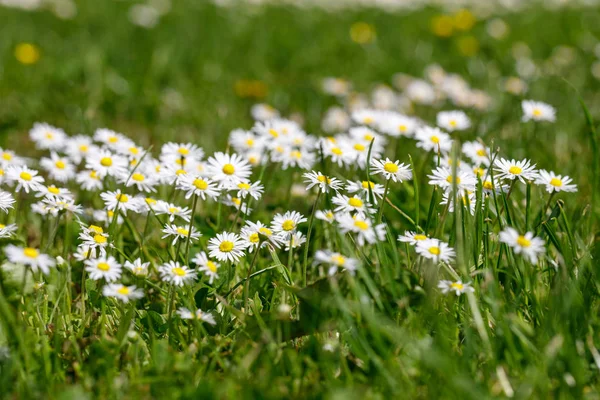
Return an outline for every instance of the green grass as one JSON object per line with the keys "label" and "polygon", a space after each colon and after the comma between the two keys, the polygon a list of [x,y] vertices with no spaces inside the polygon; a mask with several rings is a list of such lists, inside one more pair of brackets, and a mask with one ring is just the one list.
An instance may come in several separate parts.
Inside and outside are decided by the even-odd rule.
{"label": "green grass", "polygon": [[[410,141],[393,142],[386,155],[414,165],[417,180],[390,186],[389,201],[405,215],[387,205],[383,211],[390,239],[375,246],[358,247],[351,239],[315,220],[308,246],[308,284],[303,285],[304,246],[292,253],[260,251],[249,286],[250,308],[245,307],[244,288],[253,256],[246,257],[212,287],[205,279],[176,293],[178,304],[195,305],[210,312],[219,304],[216,327],[169,319],[169,288],[158,281],[133,281],[146,290],[144,299],[126,306],[101,296],[101,284],[88,279],[82,291],[82,264],[67,257],[78,244],[76,223],[72,217],[42,219],[28,211],[32,196],[18,196],[18,207],[0,222],[17,222],[20,228],[15,243],[34,245],[71,262],[48,275],[46,287],[34,291],[28,279],[23,293],[21,270],[3,266],[0,304],[0,398],[328,398],[489,398],[513,392],[515,398],[599,398],[600,355],[598,277],[598,133],[600,83],[589,73],[600,36],[599,10],[530,11],[503,17],[512,30],[500,42],[486,35],[486,21],[479,21],[471,31],[443,39],[431,34],[430,19],[441,12],[429,9],[399,16],[375,10],[331,12],[270,7],[252,14],[246,8],[222,9],[198,1],[180,0],[153,31],[133,26],[127,19],[128,2],[81,2],[76,19],[62,22],[46,12],[24,13],[0,7],[0,144],[24,156],[41,156],[24,137],[35,121],[45,121],[74,133],[90,134],[102,126],[126,133],[144,146],[154,145],[154,156],[165,141],[191,141],[211,152],[225,149],[227,135],[233,128],[251,128],[250,106],[259,100],[270,103],[285,114],[302,113],[306,131],[321,136],[320,118],[335,99],[320,93],[320,80],[327,76],[342,76],[353,82],[358,91],[367,92],[378,83],[389,84],[397,71],[421,77],[426,66],[435,63],[464,77],[473,87],[489,92],[495,102],[489,111],[468,111],[475,127],[455,136],[460,142],[480,137],[507,158],[531,158],[540,167],[573,177],[579,192],[554,196],[546,214],[547,192],[517,184],[510,198],[476,195],[482,207],[473,217],[460,207],[456,213],[445,212],[426,177],[434,163]],[[501,91],[501,78],[515,74],[514,43],[525,42],[543,72],[530,82],[529,98],[548,102],[559,110],[556,124],[521,124],[520,98]],[[268,222],[277,211],[296,210],[309,217],[317,196],[290,196],[290,182],[301,183],[300,172],[269,165],[265,169],[266,194],[248,219]],[[127,224],[111,226],[110,233],[120,250],[112,254],[122,261],[146,251],[144,258],[158,265],[171,249],[154,218],[148,231],[143,216],[133,216]],[[394,239],[406,229],[414,229],[412,221],[457,249],[457,261],[445,267],[419,259],[413,250]],[[548,242],[547,259],[534,266],[498,243],[497,232],[509,222],[519,230],[531,229]],[[194,221],[204,237],[191,248],[194,255],[219,231],[240,229],[229,208],[201,202]],[[360,259],[363,265],[355,277],[342,273],[328,280],[312,266],[313,251],[328,247]],[[441,296],[436,282],[458,276],[474,282],[474,295]],[[37,64],[25,67],[13,57],[16,44],[30,41],[42,50]],[[378,38],[363,46],[350,40],[349,30],[357,20],[373,24]],[[239,98],[234,87],[241,80],[260,80],[269,88],[264,98]],[[570,64],[550,71],[546,66],[557,46],[572,46],[576,56]],[[468,34],[477,38],[481,49],[472,57],[461,56],[456,42]],[[346,179],[366,179],[366,172],[341,169],[327,162],[322,172]],[[416,107],[415,114],[433,125],[438,108]],[[183,100],[182,108],[168,109],[164,95],[175,90]],[[79,192],[78,203],[102,207],[99,196]],[[86,311],[81,310],[79,296],[87,291]],[[331,198],[321,195],[317,209],[323,209]],[[281,304],[291,305],[291,314],[281,313]],[[159,196],[169,197],[170,188],[162,188]],[[146,232],[144,249],[137,241]],[[191,205],[179,196],[176,203]]]}

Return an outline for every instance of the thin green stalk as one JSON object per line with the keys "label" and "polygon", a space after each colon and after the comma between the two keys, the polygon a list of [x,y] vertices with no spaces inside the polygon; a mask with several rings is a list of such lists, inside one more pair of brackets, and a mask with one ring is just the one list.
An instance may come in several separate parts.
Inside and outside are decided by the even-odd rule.
{"label": "thin green stalk", "polygon": [[191,235],[195,216],[197,205],[198,195],[194,193],[193,203],[192,208],[192,212],[188,229],[188,233],[185,250],[185,255],[186,265],[189,265],[189,251],[191,239]]}
{"label": "thin green stalk", "polygon": [[311,214],[309,220],[309,224],[307,234],[307,240],[305,244],[304,253],[302,272],[303,282],[304,287],[307,282],[307,269],[309,248],[311,237],[312,230],[314,222],[314,218],[318,204],[322,191],[320,187],[319,188],[318,193],[312,208]]}

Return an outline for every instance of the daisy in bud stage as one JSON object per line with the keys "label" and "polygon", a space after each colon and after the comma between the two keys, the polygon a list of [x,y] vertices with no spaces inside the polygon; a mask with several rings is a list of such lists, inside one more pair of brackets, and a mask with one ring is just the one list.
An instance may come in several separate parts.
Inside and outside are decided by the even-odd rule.
{"label": "daisy in bud stage", "polygon": [[494,164],[495,168],[493,169],[499,173],[494,178],[501,179],[505,179],[513,181],[517,179],[524,183],[535,180],[538,176],[538,173],[535,169],[535,164],[531,165],[530,161],[527,159],[520,161],[501,158],[495,160]]}
{"label": "daisy in bud stage", "polygon": [[543,239],[534,236],[533,232],[528,232],[523,235],[516,230],[510,227],[506,227],[499,235],[500,242],[504,243],[511,247],[516,254],[522,254],[533,264],[537,264],[538,260],[538,256],[545,253],[545,243]]}
{"label": "daisy in bud stage", "polygon": [[17,229],[17,225],[15,224],[11,224],[7,225],[3,224],[0,224],[0,239],[3,238],[7,238],[12,237],[14,233]]}
{"label": "daisy in bud stage", "polygon": [[173,235],[174,238],[172,244],[174,247],[178,240],[186,242],[189,236],[191,241],[197,241],[201,235],[192,225],[191,234],[189,230],[189,226],[178,226],[174,224],[167,224],[162,231],[164,234],[162,237],[163,239]]}
{"label": "daisy in bud stage", "polygon": [[75,168],[73,164],[65,157],[60,157],[56,152],[52,152],[50,158],[42,157],[40,163],[41,167],[47,171],[48,171],[49,177],[57,181],[62,182],[66,182],[71,179],[75,176]]}
{"label": "daisy in bud stage", "polygon": [[51,257],[45,254],[40,253],[39,250],[31,247],[25,247],[25,248],[9,244],[4,249],[7,259],[12,263],[18,264],[30,267],[32,271],[35,273],[39,270],[46,275],[50,272],[50,268],[54,267],[56,264],[55,260]]}
{"label": "daisy in bud stage", "polygon": [[425,234],[411,231],[405,231],[403,235],[399,235],[397,239],[398,241],[402,242],[407,243],[414,246],[419,242],[422,241],[429,239]]}
{"label": "daisy in bud stage", "polygon": [[193,312],[186,308],[182,307],[177,310],[177,314],[183,319],[190,320],[196,320],[200,321],[205,322],[211,325],[216,325],[216,322],[214,318],[211,313],[204,312],[200,309],[198,309],[194,312]]}
{"label": "daisy in bud stage", "polygon": [[0,208],[3,212],[8,213],[9,209],[13,208],[13,204],[16,202],[12,195],[10,193],[0,190]]}
{"label": "daisy in bud stage", "polygon": [[539,170],[537,179],[535,183],[539,185],[545,186],[545,188],[548,193],[561,192],[561,191],[568,192],[577,192],[577,185],[571,184],[572,180],[570,177],[555,174],[553,171]]}
{"label": "daisy in bud stage", "polygon": [[388,158],[384,160],[376,160],[374,159],[370,162],[373,169],[371,173],[383,175],[386,180],[390,180],[391,179],[395,182],[403,182],[404,180],[408,180],[412,178],[412,173],[410,167],[397,161],[393,161]]}
{"label": "daisy in bud stage", "polygon": [[36,143],[36,148],[41,149],[45,149],[59,151],[63,149],[67,140],[67,136],[63,130],[44,123],[35,123],[32,129],[30,130],[29,135],[32,141]]}
{"label": "daisy in bud stage", "polygon": [[197,273],[186,266],[182,266],[179,262],[171,261],[160,266],[158,270],[162,280],[165,282],[170,283],[176,286],[182,286],[191,282],[196,279]]}
{"label": "daisy in bud stage", "polygon": [[544,121],[555,122],[556,118],[556,110],[551,106],[545,103],[529,100],[523,100],[522,105],[523,114],[522,121],[525,122],[532,120],[537,121]]}
{"label": "daisy in bud stage", "polygon": [[450,292],[455,292],[456,296],[458,296],[464,293],[470,292],[474,292],[474,288],[472,287],[470,282],[464,283],[460,280],[455,282],[447,280],[440,280],[437,287],[438,287],[444,295]]}
{"label": "daisy in bud stage", "polygon": [[353,275],[358,267],[359,263],[356,259],[350,257],[346,257],[337,252],[333,252],[328,250],[320,250],[315,253],[315,263],[320,264],[324,264],[328,266],[328,275],[333,276],[337,272],[338,268],[341,268],[348,271]]}
{"label": "daisy in bud stage", "polygon": [[246,245],[240,236],[234,233],[227,232],[223,232],[216,235],[216,237],[211,238],[208,243],[209,256],[223,262],[228,261],[234,263],[238,262],[241,257],[243,257]]}
{"label": "daisy in bud stage", "polygon": [[165,214],[169,216],[169,220],[172,224],[176,217],[180,217],[182,219],[186,222],[190,223],[191,214],[191,210],[186,207],[179,207],[173,204],[160,200],[158,200],[153,208],[154,212],[158,215],[163,215]]}
{"label": "daisy in bud stage", "polygon": [[143,263],[141,259],[137,257],[133,262],[127,261],[125,262],[124,267],[131,271],[134,275],[140,277],[144,277],[148,275],[149,271],[149,267],[150,263],[149,262]]}
{"label": "daisy in bud stage", "polygon": [[312,171],[301,175],[304,177],[304,181],[307,185],[306,189],[309,190],[316,186],[323,192],[327,193],[331,189],[337,192],[342,186],[342,182],[336,178],[332,178],[322,174],[322,172]]}
{"label": "daisy in bud stage", "polygon": [[247,161],[240,156],[236,154],[229,155],[221,152],[218,152],[208,159],[208,172],[213,180],[220,183],[221,185],[234,184],[247,181],[251,174],[251,168]]}
{"label": "daisy in bud stage", "polygon": [[317,210],[315,214],[315,217],[320,220],[327,222],[331,224],[335,219],[335,214],[330,210]]}
{"label": "daisy in bud stage", "polygon": [[437,239],[428,239],[423,241],[419,241],[416,245],[416,249],[417,253],[425,258],[433,260],[437,262],[450,262],[454,259],[455,255],[455,251],[448,244]]}
{"label": "daisy in bud stage", "polygon": [[444,111],[438,113],[436,117],[436,122],[437,126],[450,132],[464,130],[468,129],[471,125],[470,121],[466,114],[462,111]]}
{"label": "daisy in bud stage", "polygon": [[415,137],[417,141],[417,147],[422,148],[427,151],[430,151],[443,153],[447,153],[451,150],[452,144],[452,140],[449,135],[438,128],[434,128],[426,126],[419,128],[416,132]]}
{"label": "daisy in bud stage", "polygon": [[372,244],[385,239],[386,230],[386,226],[384,223],[374,226],[372,224],[370,218],[360,215],[352,216],[348,213],[343,213],[336,216],[340,231],[344,234],[351,232],[355,234],[357,243],[361,246],[363,246],[367,243]]}
{"label": "daisy in bud stage", "polygon": [[208,178],[193,174],[179,175],[176,181],[177,189],[187,192],[184,198],[188,199],[194,195],[199,196],[202,200],[206,200],[207,198],[216,199],[220,193],[220,189],[214,181]]}
{"label": "daisy in bud stage", "polygon": [[439,167],[432,171],[432,175],[427,175],[430,180],[428,184],[438,186],[445,191],[452,191],[455,183],[458,192],[469,191],[474,191],[477,183],[477,180],[473,173],[467,170],[458,170],[455,178],[452,174],[452,171],[446,167]]}
{"label": "daisy in bud stage", "polygon": [[109,284],[103,287],[102,292],[105,297],[112,297],[117,299],[125,303],[127,303],[132,300],[136,300],[142,298],[144,295],[143,289],[139,289],[135,286],[126,286],[122,284]]}
{"label": "daisy in bud stage", "polygon": [[44,181],[43,177],[38,175],[38,171],[30,169],[25,166],[15,166],[7,170],[7,180],[10,182],[16,182],[17,184],[15,191],[18,192],[22,189],[28,194],[30,190],[35,191],[39,191]]}
{"label": "daisy in bud stage", "polygon": [[273,232],[277,233],[286,238],[296,232],[299,224],[307,221],[307,219],[301,214],[295,211],[288,211],[283,214],[276,214],[273,219],[271,223],[271,228]]}
{"label": "daisy in bud stage", "polygon": [[215,279],[219,279],[218,271],[220,264],[209,259],[208,258],[205,252],[198,252],[192,260],[192,262],[198,266],[198,271],[203,272],[209,279],[209,284],[212,285]]}
{"label": "daisy in bud stage", "polygon": [[89,259],[84,261],[85,269],[90,275],[90,279],[97,280],[104,279],[108,282],[113,282],[117,280],[121,277],[122,267],[113,256],[108,256],[108,257],[102,256],[95,259]]}
{"label": "daisy in bud stage", "polygon": [[362,197],[368,200],[371,192],[375,198],[382,198],[384,193],[385,189],[384,185],[375,183],[371,181],[367,181],[357,182],[348,181],[346,184],[346,189],[350,194],[357,193]]}

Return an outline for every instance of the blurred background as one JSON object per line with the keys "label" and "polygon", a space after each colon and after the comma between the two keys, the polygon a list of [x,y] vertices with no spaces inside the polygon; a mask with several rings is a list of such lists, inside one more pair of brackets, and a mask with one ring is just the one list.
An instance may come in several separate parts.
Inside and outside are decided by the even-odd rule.
{"label": "blurred background", "polygon": [[225,145],[228,132],[239,127],[248,129],[252,126],[251,106],[264,103],[302,122],[309,133],[321,134],[326,127],[322,120],[331,106],[390,108],[427,118],[436,114],[406,93],[407,85],[419,78],[431,83],[455,73],[454,88],[440,100],[442,108],[467,108],[476,122],[474,135],[519,136],[520,98],[532,98],[550,103],[558,108],[559,122],[548,129],[558,133],[556,156],[560,162],[560,148],[566,148],[565,156],[587,151],[587,140],[572,140],[584,125],[575,92],[566,81],[578,89],[594,115],[600,104],[600,11],[597,1],[463,1],[459,2],[388,0],[246,0],[151,0],[142,1],[0,0],[0,145],[17,147],[35,121],[44,121],[63,128],[70,134],[91,132],[102,125],[139,138],[141,144],[167,140],[192,140],[210,151]]}

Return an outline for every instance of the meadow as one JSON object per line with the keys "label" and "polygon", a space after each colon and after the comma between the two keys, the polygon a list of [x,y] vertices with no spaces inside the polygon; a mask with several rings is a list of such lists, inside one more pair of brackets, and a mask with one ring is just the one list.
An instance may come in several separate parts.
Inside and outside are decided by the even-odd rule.
{"label": "meadow", "polygon": [[600,8],[594,5],[551,8],[533,0],[518,10],[428,6],[392,11],[374,7],[323,8],[237,2],[229,6],[197,1],[151,1],[154,12],[128,1],[76,2],[47,1],[37,10],[0,7],[0,399],[181,398],[412,398],[475,399],[498,398],[600,398],[599,206]]}

